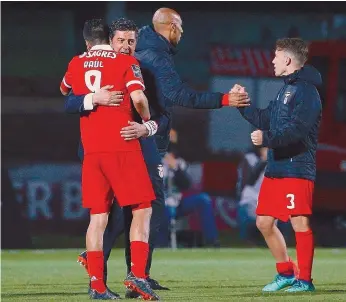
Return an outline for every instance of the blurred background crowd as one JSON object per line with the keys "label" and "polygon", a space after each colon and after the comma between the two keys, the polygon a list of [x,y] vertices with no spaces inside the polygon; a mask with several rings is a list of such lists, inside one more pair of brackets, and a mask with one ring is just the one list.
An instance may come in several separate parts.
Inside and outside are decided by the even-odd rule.
{"label": "blurred background crowd", "polygon": [[[159,2],[99,2],[2,2],[2,60],[1,71],[2,165],[1,175],[2,235],[2,248],[32,248],[83,247],[83,237],[88,221],[88,213],[81,207],[80,164],[77,155],[79,139],[79,118],[64,112],[64,98],[60,95],[59,86],[69,60],[86,49],[82,35],[84,20],[92,18],[104,18],[109,22],[121,17],[133,19],[139,27],[150,24],[153,13],[160,7],[170,7],[179,12],[183,20],[184,32],[174,61],[183,80],[196,89],[226,92],[236,83],[243,84],[258,107],[265,107],[276,94],[282,80],[273,77],[272,58],[276,39],[284,37],[300,37],[310,42],[309,62],[322,73],[323,83],[320,92],[324,107],[317,158],[317,177],[315,189],[313,227],[316,233],[317,244],[321,246],[346,246],[346,8],[343,2]],[[167,193],[165,222],[161,232],[160,247],[231,246],[255,246],[264,244],[255,227],[255,211],[258,194],[266,164],[266,148],[253,148],[250,138],[252,128],[233,107],[219,110],[192,110],[176,107],[174,111],[169,152],[164,159],[164,171]],[[292,233],[290,224],[279,224],[289,243]]]}

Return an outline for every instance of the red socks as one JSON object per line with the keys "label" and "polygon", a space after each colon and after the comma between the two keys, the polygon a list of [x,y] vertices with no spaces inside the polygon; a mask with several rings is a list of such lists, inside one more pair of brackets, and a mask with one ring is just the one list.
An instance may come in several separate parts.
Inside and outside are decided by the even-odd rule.
{"label": "red socks", "polygon": [[87,251],[88,267],[88,271],[90,278],[91,284],[91,288],[96,290],[98,293],[102,293],[106,291],[106,287],[103,280],[104,264],[104,260],[103,251]]}
{"label": "red socks", "polygon": [[299,279],[306,281],[311,282],[311,275],[312,267],[314,252],[314,243],[313,234],[311,230],[304,232],[295,232],[296,240],[296,246],[297,258],[299,270]]}
{"label": "red socks", "polygon": [[290,261],[286,261],[288,262],[284,262],[276,263],[276,267],[277,271],[280,275],[288,276],[292,276],[294,273],[293,263]]}
{"label": "red socks", "polygon": [[140,241],[132,241],[130,246],[131,250],[131,271],[136,277],[141,278],[146,278],[145,269],[147,262],[149,247],[148,243],[147,243]]}

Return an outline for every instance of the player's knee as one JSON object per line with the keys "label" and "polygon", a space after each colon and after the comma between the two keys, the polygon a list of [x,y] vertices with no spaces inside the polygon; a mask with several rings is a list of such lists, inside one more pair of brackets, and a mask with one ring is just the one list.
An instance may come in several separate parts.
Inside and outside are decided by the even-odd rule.
{"label": "player's knee", "polygon": [[261,216],[257,216],[256,221],[256,225],[259,230],[263,233],[264,232],[269,232],[273,229],[274,223],[274,219],[271,218],[273,217]]}
{"label": "player's knee", "polygon": [[148,219],[150,220],[153,211],[151,205],[149,204],[141,204],[132,207],[132,213],[133,217],[138,216],[136,217],[141,217],[141,219]]}
{"label": "player's knee", "polygon": [[296,232],[305,232],[309,230],[310,230],[310,228],[309,217],[305,216],[292,216],[291,218],[291,222],[293,230]]}
{"label": "player's knee", "polygon": [[108,213],[101,213],[99,214],[91,214],[90,217],[90,226],[93,228],[98,229],[102,229],[104,230],[106,228],[108,220]]}
{"label": "player's knee", "polygon": [[150,217],[149,210],[144,209],[146,210],[140,210],[136,211],[133,217],[131,228],[131,233],[132,231],[133,236],[131,236],[133,240],[137,240],[141,241],[148,242],[150,231]]}
{"label": "player's knee", "polygon": [[152,215],[153,209],[152,211],[152,207],[147,207],[149,208],[142,209],[144,210],[144,214],[145,218],[149,220],[150,221]]}

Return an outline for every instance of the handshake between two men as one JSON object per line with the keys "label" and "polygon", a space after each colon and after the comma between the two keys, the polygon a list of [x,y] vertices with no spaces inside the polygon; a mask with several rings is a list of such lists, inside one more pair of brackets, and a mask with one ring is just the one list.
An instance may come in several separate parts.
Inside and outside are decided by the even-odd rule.
{"label": "handshake between two men", "polygon": [[[112,85],[108,85],[103,87],[97,92],[93,94],[93,106],[118,106],[122,103],[124,94],[120,91],[110,91],[113,87]],[[240,108],[242,108],[250,106],[250,99],[244,87],[240,85],[235,84],[229,92],[223,99],[222,105],[226,106]],[[128,126],[123,128],[121,132],[122,137],[126,140],[136,139],[142,136],[146,136],[147,128],[140,124],[135,122],[129,122]],[[262,144],[263,139],[263,135],[261,130],[257,130],[251,133],[251,139],[254,145],[258,146]]]}

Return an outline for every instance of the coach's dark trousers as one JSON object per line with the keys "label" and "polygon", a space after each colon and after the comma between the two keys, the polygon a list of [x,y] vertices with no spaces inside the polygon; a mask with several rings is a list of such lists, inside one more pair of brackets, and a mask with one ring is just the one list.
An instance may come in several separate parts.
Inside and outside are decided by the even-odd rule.
{"label": "coach's dark trousers", "polygon": [[[124,232],[125,234],[125,255],[128,273],[131,271],[131,259],[129,235],[132,218],[132,211],[131,207],[125,207],[121,209],[115,199],[110,212],[107,227],[104,234],[103,246],[105,266],[104,267],[104,280],[107,281],[107,262],[111,252],[111,250],[117,238]],[[164,189],[162,173],[160,176],[160,170],[157,164],[147,164],[147,168],[149,173],[156,196],[156,200],[152,202],[152,214],[150,227],[149,248],[149,252],[146,270],[146,274],[149,275],[152,261],[152,256],[154,249],[157,236],[160,229],[161,220],[162,220],[165,214],[164,210],[165,208]]]}

